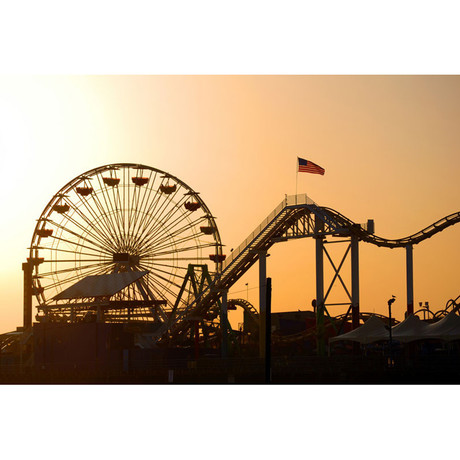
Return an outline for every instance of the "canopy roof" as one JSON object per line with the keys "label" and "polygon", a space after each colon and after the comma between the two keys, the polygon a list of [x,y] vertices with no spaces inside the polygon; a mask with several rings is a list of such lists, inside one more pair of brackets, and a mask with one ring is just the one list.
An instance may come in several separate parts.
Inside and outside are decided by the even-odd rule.
{"label": "canopy roof", "polygon": [[331,342],[342,340],[348,340],[358,342],[362,344],[365,344],[377,341],[389,339],[389,332],[386,328],[382,321],[375,316],[371,316],[362,326],[354,330],[344,334],[334,337],[329,340]]}
{"label": "canopy roof", "polygon": [[426,333],[429,326],[428,324],[422,321],[415,315],[411,314],[403,321],[394,327],[392,329],[392,339],[402,342],[408,342],[425,338]]}
{"label": "canopy roof", "polygon": [[55,296],[53,300],[100,297],[112,296],[139,279],[148,273],[148,271],[131,271],[129,272],[125,272],[88,276],[84,278]]}
{"label": "canopy roof", "polygon": [[[447,341],[452,340],[460,340],[460,316],[452,312],[435,323],[428,324],[420,320],[417,316],[409,315],[403,322],[392,328],[392,339],[403,343],[418,340],[434,339]],[[385,340],[389,340],[389,331],[377,317],[373,316],[368,319],[364,325],[350,332],[331,338],[328,342],[333,342],[343,340],[355,341],[364,344]]]}
{"label": "canopy roof", "polygon": [[440,320],[435,323],[429,324],[426,328],[426,332],[423,338],[428,338],[446,340],[455,340],[460,339],[460,316],[452,312]]}

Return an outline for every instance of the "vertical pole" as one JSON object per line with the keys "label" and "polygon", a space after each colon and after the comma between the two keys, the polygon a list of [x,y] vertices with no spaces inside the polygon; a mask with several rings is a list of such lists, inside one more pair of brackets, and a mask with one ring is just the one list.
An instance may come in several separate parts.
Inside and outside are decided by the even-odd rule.
{"label": "vertical pole", "polygon": [[271,291],[272,289],[271,278],[267,278],[266,295],[266,335],[265,358],[265,383],[271,383]]}
{"label": "vertical pole", "polygon": [[199,356],[199,320],[195,320],[194,323],[194,332],[195,336],[194,345],[194,354],[195,360],[198,360]]}
{"label": "vertical pole", "polygon": [[393,362],[392,355],[392,323],[391,306],[392,302],[388,302],[389,310],[389,347],[390,365],[391,368],[392,364],[392,360]]}
{"label": "vertical pole", "polygon": [[297,189],[298,177],[299,161],[299,160],[297,156],[296,165],[296,183],[295,200],[295,204],[297,204]]}
{"label": "vertical pole", "polygon": [[24,282],[23,291],[23,324],[24,330],[29,329],[32,325],[32,265],[27,262],[22,264],[23,276],[23,284]]}
{"label": "vertical pole", "polygon": [[407,297],[407,315],[413,314],[414,310],[414,305],[413,282],[413,247],[411,243],[406,246],[406,275]]}
{"label": "vertical pole", "polygon": [[102,308],[99,304],[97,307],[97,322],[103,322],[104,313]]}
{"label": "vertical pole", "polygon": [[260,251],[259,254],[259,357],[263,359],[265,356],[266,322],[266,258],[267,254],[266,251]]}
{"label": "vertical pole", "polygon": [[389,313],[389,363],[389,367],[393,367],[393,361],[392,342],[392,321],[391,308],[392,304],[395,300],[395,296],[391,296],[393,297],[388,301]]}
{"label": "vertical pole", "polygon": [[354,330],[359,326],[359,263],[359,240],[358,236],[353,234],[351,237],[351,255],[352,275],[351,279],[352,297],[352,326]]}
{"label": "vertical pole", "polygon": [[227,290],[223,290],[221,297],[221,312],[220,316],[221,336],[222,334],[221,341],[221,357],[225,359],[228,355],[228,332],[227,328],[228,322],[228,317]]}
{"label": "vertical pole", "polygon": [[324,229],[324,222],[317,217],[315,217],[316,261],[316,316],[317,338],[317,354],[323,356],[325,352],[324,339],[324,266],[323,255],[324,245],[323,241],[324,237],[320,234]]}

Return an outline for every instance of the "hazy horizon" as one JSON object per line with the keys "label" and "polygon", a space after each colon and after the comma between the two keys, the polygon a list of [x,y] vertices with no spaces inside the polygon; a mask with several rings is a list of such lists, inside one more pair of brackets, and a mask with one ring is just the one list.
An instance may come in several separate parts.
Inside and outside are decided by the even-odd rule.
{"label": "hazy horizon", "polygon": [[[374,218],[376,235],[395,239],[413,234],[458,209],[459,184],[458,179],[460,138],[458,133],[460,76],[271,76],[0,76],[1,165],[5,176],[0,183],[4,218],[0,236],[5,243],[0,295],[0,333],[22,325],[22,263],[26,258],[36,220],[54,194],[75,177],[98,166],[119,162],[146,164],[175,175],[197,191],[216,218],[226,254],[238,246],[285,197],[296,192],[296,156],[310,159],[327,170],[324,176],[298,173],[297,193],[305,193],[321,206],[331,207],[359,224]],[[414,247],[414,308],[428,300],[433,310],[443,309],[447,300],[460,295],[456,270],[460,249],[458,242],[459,228],[453,226]],[[274,245],[267,263],[267,275],[273,279],[272,311],[308,310],[315,295],[314,240],[305,239]],[[360,243],[360,310],[386,314],[388,297],[397,296],[392,313],[401,321],[406,308],[405,249],[386,249]],[[229,297],[248,299],[258,309],[258,273],[256,265],[230,289]],[[330,307],[332,316],[346,312],[346,307]],[[340,289],[332,294],[343,300]]]}

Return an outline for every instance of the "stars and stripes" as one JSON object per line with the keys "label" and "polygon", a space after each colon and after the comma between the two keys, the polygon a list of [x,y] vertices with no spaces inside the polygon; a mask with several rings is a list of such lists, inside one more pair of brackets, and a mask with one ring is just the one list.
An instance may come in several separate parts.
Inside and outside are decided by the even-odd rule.
{"label": "stars and stripes", "polygon": [[324,175],[325,171],[323,168],[308,160],[301,158],[298,157],[298,172],[304,172],[316,174]]}

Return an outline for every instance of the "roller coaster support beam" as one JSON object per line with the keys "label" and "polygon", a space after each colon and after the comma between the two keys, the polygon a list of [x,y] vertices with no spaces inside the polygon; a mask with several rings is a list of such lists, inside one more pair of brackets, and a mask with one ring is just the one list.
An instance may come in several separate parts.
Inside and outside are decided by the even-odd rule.
{"label": "roller coaster support beam", "polygon": [[406,244],[406,273],[407,295],[407,315],[414,314],[414,305],[413,282],[413,244]]}
{"label": "roller coaster support beam", "polygon": [[32,265],[27,262],[22,264],[23,276],[24,289],[23,300],[23,324],[24,330],[31,328],[32,324]]}
{"label": "roller coaster support beam", "polygon": [[221,292],[221,305],[220,316],[221,338],[221,357],[225,359],[228,355],[228,301],[227,297],[228,291],[223,289]]}
{"label": "roller coaster support beam", "polygon": [[352,326],[355,330],[359,325],[359,239],[357,235],[353,234],[351,236],[351,265],[352,271],[351,275],[352,305]]}
{"label": "roller coaster support beam", "polygon": [[258,251],[259,263],[259,357],[263,359],[265,356],[266,348],[265,350],[266,341],[265,343],[266,335],[266,291],[267,287],[266,266],[267,250]]}
{"label": "roller coaster support beam", "polygon": [[265,356],[265,383],[271,383],[271,293],[272,287],[271,278],[267,278],[266,295],[266,333]]}
{"label": "roller coaster support beam", "polygon": [[316,316],[317,338],[317,354],[321,356],[325,354],[324,327],[324,268],[323,251],[324,241],[323,243],[324,236],[319,235],[323,229],[324,231],[324,222],[319,219],[315,219],[315,233],[317,233],[316,240]]}

